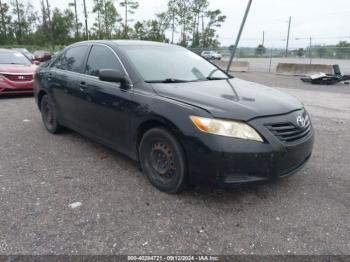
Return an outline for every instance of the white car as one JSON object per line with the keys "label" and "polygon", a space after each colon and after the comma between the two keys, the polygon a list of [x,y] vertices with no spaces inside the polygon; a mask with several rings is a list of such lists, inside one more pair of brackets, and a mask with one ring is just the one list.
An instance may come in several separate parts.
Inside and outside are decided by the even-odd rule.
{"label": "white car", "polygon": [[214,51],[203,51],[201,54],[201,56],[205,58],[205,59],[212,60],[221,60],[222,56],[221,54]]}

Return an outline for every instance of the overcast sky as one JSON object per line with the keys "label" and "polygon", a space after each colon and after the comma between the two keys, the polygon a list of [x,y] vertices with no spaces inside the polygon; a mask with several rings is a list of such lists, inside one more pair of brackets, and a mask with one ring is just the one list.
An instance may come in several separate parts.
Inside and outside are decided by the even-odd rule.
{"label": "overcast sky", "polygon": [[[309,44],[307,39],[295,40],[298,38],[306,38],[313,37],[313,44],[334,44],[341,40],[345,40],[350,41],[350,0],[253,0],[253,2],[241,40],[240,46],[247,46],[256,47],[262,40],[262,31],[265,30],[265,47],[281,47],[285,46],[289,16],[292,16],[290,48],[303,47]],[[226,21],[218,31],[219,39],[222,45],[226,46],[234,43],[248,0],[210,0],[210,9],[220,9],[227,17]],[[136,20],[146,20],[154,17],[154,14],[166,10],[166,6],[167,0],[139,0],[140,6],[132,18]],[[72,0],[49,0],[51,6],[63,9],[68,7],[68,2],[72,2]],[[92,0],[86,0],[88,8],[90,22],[92,25],[94,18],[92,11]],[[81,22],[83,22],[83,0],[77,0],[78,4],[78,11],[81,16]],[[39,0],[31,0],[35,7],[39,8]],[[115,0],[116,7],[119,8],[119,1]]]}

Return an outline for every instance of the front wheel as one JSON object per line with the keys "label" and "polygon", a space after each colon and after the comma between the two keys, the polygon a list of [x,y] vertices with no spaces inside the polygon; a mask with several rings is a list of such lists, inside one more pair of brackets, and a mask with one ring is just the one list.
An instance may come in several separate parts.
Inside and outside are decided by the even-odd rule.
{"label": "front wheel", "polygon": [[187,186],[186,166],[185,155],[181,146],[175,137],[168,131],[162,128],[153,128],[145,133],[141,141],[139,149],[140,163],[143,171],[151,183],[154,186],[161,191],[168,193],[179,193]]}
{"label": "front wheel", "polygon": [[51,99],[48,95],[44,95],[41,100],[40,109],[44,125],[49,132],[53,134],[56,134],[62,131],[63,127],[58,123],[57,117],[57,113],[55,109],[54,105]]}

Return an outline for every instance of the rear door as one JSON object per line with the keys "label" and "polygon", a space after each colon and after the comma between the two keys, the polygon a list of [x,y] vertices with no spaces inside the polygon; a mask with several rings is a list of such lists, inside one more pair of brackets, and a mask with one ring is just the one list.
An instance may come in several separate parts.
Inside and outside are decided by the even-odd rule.
{"label": "rear door", "polygon": [[119,83],[100,81],[98,77],[100,69],[111,69],[126,72],[116,53],[108,46],[100,44],[94,44],[91,49],[86,64],[85,71],[85,75],[80,78],[79,83],[81,94],[79,105],[80,125],[81,128],[97,138],[115,146],[122,152],[127,145],[128,128],[132,105],[132,89],[122,89]]}
{"label": "rear door", "polygon": [[80,93],[78,82],[78,77],[82,72],[84,63],[90,47],[87,45],[78,45],[80,46],[71,47],[58,57],[50,67],[48,78],[49,91],[58,111],[60,120],[64,123],[71,125],[77,126],[79,117],[77,109],[77,104]]}

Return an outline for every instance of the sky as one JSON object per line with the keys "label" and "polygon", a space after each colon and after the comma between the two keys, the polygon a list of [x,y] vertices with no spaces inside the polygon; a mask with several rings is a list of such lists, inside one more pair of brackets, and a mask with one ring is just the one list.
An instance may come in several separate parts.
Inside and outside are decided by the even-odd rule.
{"label": "sky", "polygon": [[[289,16],[292,17],[290,36],[290,48],[306,47],[309,43],[309,38],[312,37],[312,45],[335,44],[341,40],[350,41],[350,0],[253,0],[249,15],[243,32],[239,46],[250,47],[255,47],[262,42],[263,30],[265,33],[265,47],[284,47],[286,43]],[[222,46],[228,46],[234,43],[248,2],[248,0],[209,0],[210,4],[210,9],[220,9],[227,17],[226,21],[217,32]],[[135,20],[145,20],[153,18],[155,14],[166,10],[166,6],[167,0],[139,0],[140,7],[132,17]],[[49,0],[51,6],[65,9],[72,0]],[[92,10],[92,0],[86,0],[90,24],[93,23],[94,17]],[[83,21],[83,0],[77,0],[81,23]],[[39,10],[39,0],[31,0],[31,3]],[[118,9],[120,0],[113,0]]]}

